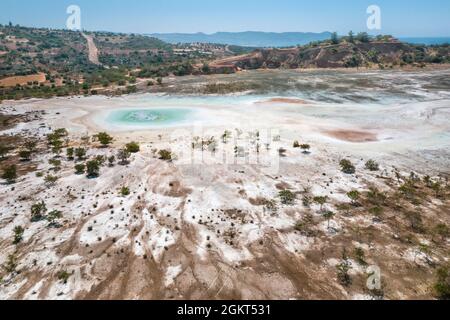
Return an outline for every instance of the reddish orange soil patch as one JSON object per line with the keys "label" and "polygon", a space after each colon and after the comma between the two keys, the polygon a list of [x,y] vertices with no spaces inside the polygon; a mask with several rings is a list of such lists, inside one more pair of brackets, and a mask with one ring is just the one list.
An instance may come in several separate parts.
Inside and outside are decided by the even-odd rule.
{"label": "reddish orange soil patch", "polygon": [[38,74],[23,76],[16,76],[5,78],[0,80],[0,86],[8,87],[12,87],[17,85],[17,84],[21,85],[25,85],[29,82],[33,82],[37,81],[37,82],[41,83],[46,81],[46,77],[44,73],[40,73]]}
{"label": "reddish orange soil patch", "polygon": [[357,143],[378,141],[377,136],[376,134],[370,132],[351,130],[326,130],[328,131],[324,131],[324,134],[333,138],[340,140]]}
{"label": "reddish orange soil patch", "polygon": [[276,103],[290,104],[294,104],[298,105],[299,104],[304,105],[309,103],[305,100],[293,98],[272,98],[272,99],[256,102],[256,104]]}

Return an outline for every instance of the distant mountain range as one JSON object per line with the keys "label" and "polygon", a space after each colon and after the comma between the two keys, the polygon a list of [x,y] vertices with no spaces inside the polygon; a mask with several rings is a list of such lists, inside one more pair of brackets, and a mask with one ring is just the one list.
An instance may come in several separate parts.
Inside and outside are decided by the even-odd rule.
{"label": "distant mountain range", "polygon": [[287,47],[307,44],[313,41],[322,41],[331,38],[331,32],[314,33],[296,32],[275,33],[271,32],[250,32],[220,32],[212,34],[198,33],[191,34],[183,33],[168,33],[164,34],[158,33],[148,35],[172,44],[183,43],[211,43],[232,45],[250,47]]}
{"label": "distant mountain range", "polygon": [[400,37],[399,40],[407,43],[416,44],[431,45],[435,45],[450,44],[450,37]]}

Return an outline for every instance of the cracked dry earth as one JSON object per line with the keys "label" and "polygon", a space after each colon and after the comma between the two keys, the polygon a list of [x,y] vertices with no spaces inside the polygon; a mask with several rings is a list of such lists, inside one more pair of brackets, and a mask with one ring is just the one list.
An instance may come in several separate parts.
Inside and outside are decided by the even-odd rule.
{"label": "cracked dry earth", "polygon": [[[73,163],[62,158],[62,166],[57,183],[53,186],[47,186],[31,172],[19,178],[15,185],[1,185],[0,232],[0,264],[5,265],[12,254],[17,262],[13,271],[1,273],[0,299],[370,299],[375,297],[366,287],[368,264],[381,268],[384,299],[432,298],[431,288],[437,266],[449,263],[449,239],[437,240],[430,234],[412,231],[403,212],[413,206],[406,203],[399,209],[386,208],[381,218],[375,218],[364,207],[345,212],[336,209],[340,204],[350,202],[345,193],[354,189],[363,191],[374,185],[387,192],[399,188],[393,168],[383,164],[380,172],[367,172],[363,161],[356,160],[357,175],[347,175],[340,172],[338,164],[339,152],[329,147],[314,150],[312,154],[306,155],[291,147],[284,140],[287,154],[280,161],[280,171],[276,176],[254,165],[181,165],[160,160],[154,155],[155,144],[141,145],[141,152],[132,156],[129,166],[102,167],[100,177],[95,180],[73,174]],[[449,201],[429,196],[421,203],[422,223],[428,228],[439,222],[449,224]],[[30,222],[30,206],[40,200],[45,202],[48,210],[60,210],[63,214],[59,228],[51,227],[47,221]],[[319,214],[319,205],[304,206],[302,196],[309,194],[329,196],[327,207],[338,213],[329,223]],[[340,283],[336,272],[344,247],[349,255],[351,283],[346,287]],[[288,189],[297,194],[297,202],[284,206],[278,199],[274,207],[267,207],[267,199],[277,199],[279,191]],[[36,160],[40,170],[49,170],[48,160],[52,156],[44,152]],[[24,226],[23,241],[13,246],[14,226]],[[355,247],[364,249],[367,264],[359,264],[352,254]],[[111,155],[117,150],[93,147],[89,155]],[[119,196],[119,189],[127,185],[132,193],[127,196]],[[302,231],[294,226],[300,221],[307,221],[308,228]],[[423,253],[417,248],[426,243],[430,249]],[[59,276],[62,271],[68,274],[64,280]],[[159,142],[158,149],[166,144]]]}

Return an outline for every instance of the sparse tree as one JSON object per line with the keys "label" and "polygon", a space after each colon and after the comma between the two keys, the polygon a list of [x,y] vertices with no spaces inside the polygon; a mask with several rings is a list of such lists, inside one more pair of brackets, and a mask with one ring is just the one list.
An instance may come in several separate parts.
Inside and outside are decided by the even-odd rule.
{"label": "sparse tree", "polygon": [[63,284],[67,284],[68,281],[71,275],[71,274],[66,271],[66,270],[62,270],[58,272],[57,275],[58,280],[60,280]]}
{"label": "sparse tree", "polygon": [[360,198],[360,194],[357,190],[353,190],[349,192],[348,191],[347,195],[350,199],[352,203],[353,206],[357,206],[358,205],[358,201]]}
{"label": "sparse tree", "polygon": [[47,175],[44,179],[45,183],[48,187],[51,187],[55,185],[58,179],[58,177],[56,176],[51,175]]}
{"label": "sparse tree", "polygon": [[350,43],[354,43],[354,35],[353,31],[350,31],[348,37],[349,44]]}
{"label": "sparse tree", "polygon": [[129,151],[126,149],[121,149],[120,151],[119,149],[117,156],[120,161],[119,164],[121,165],[125,165],[129,164],[129,159],[131,155]]}
{"label": "sparse tree", "polygon": [[350,260],[349,262],[348,258],[345,248],[342,253],[342,258],[341,263],[340,263],[336,266],[337,270],[337,274],[339,282],[344,286],[349,286],[352,282],[350,277],[349,272],[351,269]]}
{"label": "sparse tree", "polygon": [[23,147],[30,152],[33,153],[36,151],[37,145],[37,141],[34,139],[29,139],[24,143]]}
{"label": "sparse tree", "polygon": [[333,32],[331,36],[331,43],[334,44],[339,44],[339,38],[337,33],[335,32]]}
{"label": "sparse tree", "polygon": [[90,178],[97,178],[100,174],[100,163],[96,160],[91,160],[86,163],[86,169],[87,177]]}
{"label": "sparse tree", "polygon": [[100,143],[103,147],[106,147],[112,143],[114,139],[108,133],[104,132],[101,132],[94,136]]}
{"label": "sparse tree", "polygon": [[126,144],[126,150],[130,153],[138,153],[140,151],[140,147],[138,143],[136,142],[129,142],[131,143]]}
{"label": "sparse tree", "polygon": [[85,173],[86,168],[85,164],[79,164],[75,165],[75,168],[76,172],[74,172],[78,175],[81,175]]}
{"label": "sparse tree", "polygon": [[330,227],[330,221],[335,215],[335,213],[331,211],[328,210],[323,213],[323,217],[326,219],[328,224],[327,223],[327,228],[329,231]]}
{"label": "sparse tree", "polygon": [[281,200],[281,203],[285,205],[291,205],[295,202],[296,196],[294,193],[289,190],[284,190],[279,192],[279,196]]}
{"label": "sparse tree", "polygon": [[33,222],[37,222],[43,219],[46,212],[47,212],[47,208],[45,203],[43,202],[45,201],[41,201],[41,202],[34,204],[31,207],[31,221]]}
{"label": "sparse tree", "polygon": [[313,198],[313,200],[316,204],[320,205],[320,211],[323,212],[324,206],[327,202],[328,201],[328,197],[324,196],[317,196]]}
{"label": "sparse tree", "polygon": [[437,272],[437,279],[435,284],[434,285],[434,290],[437,297],[438,298],[442,300],[450,300],[450,271],[448,267],[441,267]]}
{"label": "sparse tree", "polygon": [[115,160],[116,160],[114,155],[113,155],[109,157],[108,158],[108,163],[110,167],[113,167],[115,162]]}
{"label": "sparse tree", "polygon": [[78,160],[80,161],[84,159],[85,157],[87,152],[85,148],[78,148],[76,149],[75,150],[75,154]]}
{"label": "sparse tree", "polygon": [[62,163],[61,160],[55,159],[51,159],[47,162],[50,162],[48,163],[54,167],[52,169],[55,171],[59,171]]}
{"label": "sparse tree", "polygon": [[9,274],[15,273],[18,265],[17,260],[17,258],[15,254],[9,254],[8,257],[7,261],[2,265],[3,269]]}
{"label": "sparse tree", "polygon": [[367,170],[374,171],[379,171],[379,165],[376,161],[372,160],[368,160],[365,165],[365,167]]}
{"label": "sparse tree", "polygon": [[437,225],[436,225],[433,230],[433,234],[438,236],[440,237],[442,242],[443,242],[450,237],[450,228],[445,224],[441,223]]}
{"label": "sparse tree", "polygon": [[121,195],[125,197],[129,195],[130,195],[130,190],[129,188],[124,186],[124,187],[121,188],[120,193]]}
{"label": "sparse tree", "polygon": [[365,254],[363,249],[359,247],[356,247],[354,251],[354,254],[357,262],[362,266],[367,266],[367,262],[365,260]]}
{"label": "sparse tree", "polygon": [[13,231],[14,231],[14,239],[13,244],[16,245],[20,243],[23,239],[23,235],[25,230],[24,229],[22,226],[16,226]]}
{"label": "sparse tree", "polygon": [[66,149],[66,152],[67,158],[69,161],[73,161],[74,159],[74,148],[72,147],[70,147]]}
{"label": "sparse tree", "polygon": [[12,184],[16,182],[17,176],[17,169],[16,165],[11,165],[4,168],[2,178],[6,180],[8,184]]}
{"label": "sparse tree", "polygon": [[32,152],[28,150],[21,150],[19,153],[19,155],[22,161],[30,161],[32,156]]}
{"label": "sparse tree", "polygon": [[11,149],[10,147],[4,144],[0,144],[0,160],[4,160]]}
{"label": "sparse tree", "polygon": [[161,160],[168,161],[172,161],[173,157],[172,152],[168,150],[160,150],[158,153]]}
{"label": "sparse tree", "polygon": [[57,155],[59,155],[61,153],[64,143],[62,140],[58,139],[51,141],[52,152]]}
{"label": "sparse tree", "polygon": [[46,218],[49,223],[49,226],[52,227],[58,227],[60,226],[57,220],[62,218],[62,212],[57,210],[53,210],[48,214]]}
{"label": "sparse tree", "polygon": [[310,149],[311,149],[311,146],[308,144],[302,144],[300,147],[303,151],[304,154],[308,154]]}
{"label": "sparse tree", "polygon": [[358,33],[357,37],[356,37],[358,41],[362,42],[363,43],[367,43],[371,40],[370,39],[369,35],[365,32],[360,32],[362,33]]}
{"label": "sparse tree", "polygon": [[356,170],[355,166],[351,163],[352,162],[346,159],[344,159],[340,161],[341,171],[347,174],[353,174],[357,171]]}

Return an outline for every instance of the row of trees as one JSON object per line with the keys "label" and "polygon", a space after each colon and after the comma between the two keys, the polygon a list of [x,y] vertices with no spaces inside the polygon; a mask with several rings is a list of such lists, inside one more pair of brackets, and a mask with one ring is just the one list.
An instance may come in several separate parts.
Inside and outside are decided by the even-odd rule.
{"label": "row of trees", "polygon": [[347,37],[339,37],[337,33],[338,32],[333,32],[331,36],[331,43],[334,44],[338,44],[343,40],[345,40],[350,43],[357,43],[355,42],[367,43],[371,41],[371,37],[365,32],[361,32],[355,35],[352,30],[350,31]]}

